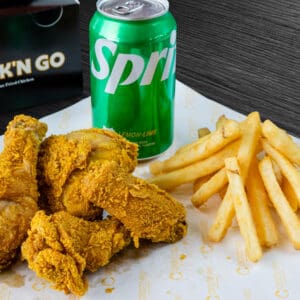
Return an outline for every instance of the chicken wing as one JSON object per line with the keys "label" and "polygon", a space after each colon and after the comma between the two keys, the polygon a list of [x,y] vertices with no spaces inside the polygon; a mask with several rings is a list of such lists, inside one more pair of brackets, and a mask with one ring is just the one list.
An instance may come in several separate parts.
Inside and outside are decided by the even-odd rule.
{"label": "chicken wing", "polygon": [[[67,136],[63,139],[71,139],[75,144],[84,141],[94,149],[86,155],[85,164],[68,174],[62,186],[52,174],[54,169],[48,166],[60,166],[64,169],[63,162],[60,157],[65,156],[60,146],[56,147],[54,143],[45,142],[39,160],[39,167],[41,172],[42,184],[46,181],[49,188],[59,185],[60,189],[56,196],[49,189],[45,192],[53,208],[64,207],[73,214],[79,215],[89,207],[101,207],[120,220],[131,233],[137,247],[139,238],[149,239],[155,242],[175,242],[184,236],[186,232],[185,209],[180,203],[164,191],[140,178],[135,177],[131,174],[136,164],[136,152],[127,150],[134,146],[120,138],[112,141],[107,138],[107,131],[101,130],[101,136],[97,139],[95,135],[100,131],[93,129],[91,136],[89,131],[78,131]],[[127,152],[135,154],[129,156]],[[58,172],[56,168],[54,175]]]}
{"label": "chicken wing", "polygon": [[[62,195],[65,201],[71,201],[77,197],[86,197],[90,199],[95,206],[103,207],[108,213],[119,219],[131,233],[136,247],[138,247],[140,238],[144,239],[148,239],[154,242],[176,242],[186,234],[185,209],[182,204],[177,201],[166,192],[142,179],[129,174],[125,171],[114,161],[109,161],[91,160],[87,168],[72,175],[72,179],[66,187]],[[77,182],[83,183],[78,186]]]}
{"label": "chicken wing", "polygon": [[26,234],[30,224],[31,219],[38,209],[37,203],[38,197],[38,189],[36,177],[36,168],[39,146],[41,141],[47,130],[47,125],[31,117],[23,115],[17,115],[8,125],[4,137],[4,147],[3,151],[0,155],[0,252],[0,270],[4,269],[10,265],[17,254],[19,247],[26,237]]}
{"label": "chicken wing", "polygon": [[133,171],[137,164],[137,145],[128,141],[116,133],[108,130],[98,129],[85,129],[72,132],[68,134],[62,135],[51,136],[43,141],[39,155],[38,170],[39,185],[41,193],[43,196],[40,200],[40,206],[50,212],[56,212],[61,210],[65,210],[76,216],[91,220],[96,218],[101,215],[102,209],[94,205],[91,199],[82,195],[74,195],[73,200],[66,197],[62,197],[65,187],[72,183],[81,185],[81,182],[73,182],[71,175],[75,174],[87,168],[90,158],[97,159],[103,159],[114,160],[123,168],[129,172]]}
{"label": "chicken wing", "polygon": [[44,211],[40,210],[36,214],[32,220],[31,225],[27,240],[22,244],[22,252],[23,258],[27,260],[30,268],[35,271],[37,275],[51,282],[56,290],[63,290],[67,293],[71,292],[76,295],[81,296],[86,292],[88,285],[84,277],[84,270],[94,271],[107,264],[113,255],[125,248],[131,241],[129,232],[125,228],[116,218],[110,218],[100,221],[87,221],[71,215],[67,212],[61,211],[49,216],[46,215]]}

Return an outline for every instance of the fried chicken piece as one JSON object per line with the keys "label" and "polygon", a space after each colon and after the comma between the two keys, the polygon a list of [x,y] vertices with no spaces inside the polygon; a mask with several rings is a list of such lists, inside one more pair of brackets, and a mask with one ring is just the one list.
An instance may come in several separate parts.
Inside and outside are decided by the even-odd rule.
{"label": "fried chicken piece", "polygon": [[136,247],[139,247],[139,238],[148,239],[154,242],[175,242],[182,238],[186,233],[187,228],[185,220],[185,207],[167,193],[156,186],[136,177],[124,170],[115,161],[101,160],[91,158],[86,169],[80,171],[72,175],[68,185],[66,185],[62,195],[63,201],[71,203],[76,198],[83,202],[86,197],[95,205],[103,208],[110,214],[119,219],[131,233]]}
{"label": "fried chicken piece", "polygon": [[70,292],[81,297],[87,290],[88,284],[84,276],[84,271],[88,270],[93,272],[97,270],[108,263],[112,256],[126,247],[131,242],[130,234],[118,220],[110,217],[101,221],[87,221],[71,215],[65,211],[61,211],[49,216],[47,216],[43,210],[37,212],[32,220],[27,240],[22,245],[22,257],[27,260],[30,268],[35,271],[37,275],[51,282],[56,290],[64,290],[66,294]]}
{"label": "fried chicken piece", "polygon": [[[63,186],[57,177],[58,169],[51,166],[60,166],[60,170],[64,168],[64,162],[59,158],[66,157],[63,146],[56,146],[53,139],[52,143],[44,142],[39,160],[39,167],[41,172],[42,184],[47,181],[48,190],[44,189],[53,210],[66,208],[70,212],[79,216],[87,215],[91,207],[101,207],[117,218],[130,230],[137,247],[139,238],[149,239],[155,242],[175,242],[184,236],[186,232],[185,213],[184,207],[167,193],[156,186],[148,183],[144,180],[135,177],[131,174],[136,164],[136,151],[132,144],[119,137],[115,139],[108,138],[107,134],[116,136],[118,135],[109,131],[92,129],[88,130],[77,131],[59,139],[71,140],[74,145],[85,142],[94,150],[86,154],[83,166],[67,174]],[[53,194],[50,188],[59,186],[59,193]],[[69,169],[70,164],[68,158],[65,163]],[[98,139],[98,132],[102,133]]]}
{"label": "fried chicken piece", "polygon": [[23,115],[17,115],[8,125],[4,137],[4,147],[3,151],[0,155],[0,252],[0,270],[7,268],[12,262],[16,256],[20,245],[24,240],[32,218],[38,209],[37,203],[38,197],[38,189],[36,175],[36,168],[39,146],[47,130],[47,125],[31,117]]}
{"label": "fried chicken piece", "polygon": [[[71,202],[61,197],[66,186],[72,182],[72,175],[83,170],[87,167],[89,158],[94,156],[94,159],[104,159],[113,160],[129,172],[133,171],[137,164],[137,145],[129,142],[117,133],[107,130],[94,128],[75,131],[65,135],[61,135],[51,136],[43,141],[39,155],[38,170],[38,174],[40,190],[43,196],[40,200],[40,206],[50,212],[55,212],[65,210],[76,216],[92,220],[101,215],[102,209],[94,205],[92,201],[87,197],[80,197],[80,195],[75,195]],[[79,181],[75,184],[82,184]]]}

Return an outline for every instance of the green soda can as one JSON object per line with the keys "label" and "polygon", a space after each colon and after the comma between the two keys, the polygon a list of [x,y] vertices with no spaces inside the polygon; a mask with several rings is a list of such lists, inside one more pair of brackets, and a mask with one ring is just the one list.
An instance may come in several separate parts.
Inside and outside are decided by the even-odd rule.
{"label": "green soda can", "polygon": [[176,23],[169,10],[169,3],[165,0],[99,0],[97,4],[97,10],[90,22],[89,30],[90,48],[92,119],[93,127],[112,129],[131,141],[139,145],[139,159],[148,159],[156,156],[168,149],[173,140],[176,54]]}

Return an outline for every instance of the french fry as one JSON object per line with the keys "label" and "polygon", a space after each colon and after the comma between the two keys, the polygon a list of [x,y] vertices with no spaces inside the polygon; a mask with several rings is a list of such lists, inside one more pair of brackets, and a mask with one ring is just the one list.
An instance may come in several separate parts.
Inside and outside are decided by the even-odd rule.
{"label": "french fry", "polygon": [[256,152],[261,135],[261,125],[260,116],[258,112],[253,112],[248,115],[246,120],[245,125],[243,129],[243,140],[241,141],[241,145],[239,149],[237,157],[241,171],[241,174],[244,181],[246,180],[251,162]]}
{"label": "french fry", "polygon": [[[221,190],[228,183],[228,179],[226,175],[225,168],[224,168],[219,171],[197,190],[192,197],[192,202],[195,207],[199,207],[209,199],[213,195]],[[259,113],[255,112],[250,115],[252,120],[249,125],[249,121],[247,119],[240,124],[241,130],[243,135],[249,130],[247,127],[251,126],[251,122],[256,123],[256,127],[260,128],[258,124],[258,119],[260,123]],[[249,159],[247,162],[247,146],[245,146],[245,151],[244,148],[240,148],[239,160],[244,160],[246,165],[249,164]],[[217,127],[229,120],[223,115],[217,120]],[[257,139],[260,134],[261,128],[256,135]],[[241,169],[245,169],[245,171],[247,174],[248,166],[246,169],[243,165],[243,168]],[[252,153],[253,149],[250,149],[250,154]],[[244,143],[247,144],[246,140]],[[250,114],[248,117],[249,118]]]}
{"label": "french fry", "polygon": [[192,182],[201,177],[211,174],[215,172],[224,166],[224,159],[227,157],[236,155],[239,148],[240,141],[238,140],[228,145],[213,155],[205,159],[183,168],[167,173],[159,175],[153,177],[148,180],[149,182],[158,185],[161,189],[169,190],[174,188],[182,184]]}
{"label": "french fry", "polygon": [[[193,192],[196,193],[196,191],[200,188],[215,174],[212,174],[196,179],[193,184]],[[216,191],[213,195],[217,193],[219,193],[219,195],[222,199],[224,197],[227,190],[228,182],[220,189],[221,190]],[[194,206],[197,207],[199,206]]]}
{"label": "french fry", "polygon": [[260,161],[259,165],[259,169],[264,185],[275,208],[280,218],[291,241],[295,249],[300,249],[300,222],[297,216],[290,206],[277,181],[273,169],[271,159],[268,157],[266,157]]}
{"label": "french fry", "polygon": [[[216,121],[216,130],[211,133],[207,127],[198,129],[198,140],[179,148],[172,157],[164,161],[151,164],[151,171],[155,176],[148,181],[166,190],[170,190],[184,183],[193,183],[193,193],[191,201],[195,207],[199,207],[217,192],[222,199],[213,222],[206,237],[213,242],[218,242],[223,239],[235,215],[246,246],[247,255],[251,261],[258,261],[262,256],[262,247],[272,247],[278,243],[279,234],[272,216],[270,207],[275,208],[294,247],[300,250],[300,221],[296,213],[300,205],[300,171],[298,167],[300,160],[300,148],[287,133],[268,120],[261,124],[259,113],[255,112],[248,114],[245,120],[240,123],[227,118],[223,115]],[[229,137],[233,139],[226,141]],[[239,128],[239,133],[235,128]]]}
{"label": "french fry", "polygon": [[[156,176],[165,173],[163,169],[164,167],[164,161],[159,160],[155,160],[149,164],[149,170],[152,175]],[[184,145],[177,149],[175,153],[173,154],[174,156],[180,154],[184,153],[188,154],[190,148],[192,148],[194,144],[195,145],[204,141],[201,140],[207,139],[208,136],[203,136],[205,137],[200,138],[196,141],[193,142],[189,144]]]}
{"label": "french fry", "polygon": [[196,190],[191,198],[192,204],[196,207],[198,207],[205,203],[210,197],[218,192],[224,187],[228,184],[228,179],[226,173],[225,168],[223,168],[217,172],[212,176],[205,182]]}
{"label": "french fry", "polygon": [[236,156],[231,158],[226,158],[225,161],[226,173],[228,177],[229,182],[229,186],[231,193],[231,198],[233,202],[236,216],[237,220],[240,230],[242,236],[245,241],[246,247],[246,251],[247,255],[251,261],[258,261],[262,256],[262,251],[256,230],[251,212],[246,193],[244,187],[243,179],[241,175],[241,171],[239,167],[238,162]]}
{"label": "french fry", "polygon": [[206,127],[202,127],[204,128],[199,128],[198,131],[198,137],[201,138],[211,133],[211,131]]}
{"label": "french fry", "polygon": [[221,199],[223,199],[226,194],[228,188],[228,184],[227,184],[222,188],[220,188],[222,189],[218,192]]}
{"label": "french fry", "polygon": [[[261,128],[260,117],[258,112],[253,112],[248,115],[245,121],[243,121],[242,132],[242,137],[240,147],[237,156],[241,172],[242,177],[244,182],[246,181],[250,164],[252,160],[256,153],[257,146],[261,135]],[[214,222],[210,228],[208,234],[208,239],[212,241],[217,242],[223,239],[226,233],[232,222],[232,220],[235,214],[234,210],[234,206],[231,197],[231,190],[229,186],[221,204],[219,208]]]}
{"label": "french fry", "polygon": [[280,185],[282,184],[283,178],[281,171],[277,163],[273,160],[272,159],[272,164],[275,175],[277,180]]}
{"label": "french fry", "polygon": [[265,189],[264,184],[260,175],[258,167],[258,161],[255,156],[250,167],[247,181],[246,185],[246,189],[249,203],[254,221],[259,239],[261,245],[265,247],[272,247],[278,243],[278,233],[273,219],[268,205],[269,201],[268,195]]}
{"label": "french fry", "polygon": [[164,161],[156,161],[150,164],[150,170],[152,174],[166,173],[175,170],[179,169],[192,164],[198,161],[205,159],[220,150],[233,141],[239,138],[241,134],[240,127],[238,123],[232,120],[228,120],[221,128],[212,133],[207,136],[208,138],[200,143],[196,144],[192,147],[190,147],[188,153],[184,151],[184,152],[175,153],[172,157]]}
{"label": "french fry", "polygon": [[216,129],[218,129],[222,127],[222,125],[223,127],[225,123],[229,120],[225,115],[221,115],[218,119],[216,123]]}
{"label": "french fry", "polygon": [[[210,137],[211,133],[199,138],[191,143],[184,145],[180,147],[176,150],[175,155],[183,152],[188,153],[190,149],[199,145],[204,142]],[[155,175],[154,172],[153,174]]]}
{"label": "french fry", "polygon": [[[202,137],[191,143],[184,145],[177,149],[174,155],[183,154],[181,153],[186,153],[187,156],[191,148],[196,147],[204,142],[209,138],[211,133]],[[162,161],[153,161],[149,166],[149,167],[151,174],[156,175],[162,174],[163,172],[163,166],[164,166]]]}
{"label": "french fry", "polygon": [[263,138],[262,143],[263,147],[266,153],[276,162],[285,178],[288,180],[296,196],[298,201],[298,205],[300,205],[300,173],[292,163],[278,151],[274,148],[264,139]]}
{"label": "french fry", "polygon": [[217,211],[217,213],[214,221],[209,230],[207,235],[208,239],[209,240],[213,242],[218,242],[222,240],[226,234],[227,231],[230,226],[235,215],[234,205],[231,196],[230,186],[228,186],[226,193]]}
{"label": "french fry", "polygon": [[297,211],[298,207],[298,200],[296,195],[291,185],[288,180],[284,177],[282,177],[282,179],[281,188],[287,199],[290,205],[293,210],[293,211]]}
{"label": "french fry", "polygon": [[203,177],[201,177],[195,180],[193,184],[193,192],[195,192],[213,176],[213,174],[208,174],[210,175],[207,175]]}
{"label": "french fry", "polygon": [[265,120],[262,126],[262,130],[263,136],[267,138],[270,144],[281,153],[288,158],[291,162],[296,163],[299,167],[300,165],[300,146],[295,143],[290,135],[284,130],[276,126],[272,121],[268,120]]}

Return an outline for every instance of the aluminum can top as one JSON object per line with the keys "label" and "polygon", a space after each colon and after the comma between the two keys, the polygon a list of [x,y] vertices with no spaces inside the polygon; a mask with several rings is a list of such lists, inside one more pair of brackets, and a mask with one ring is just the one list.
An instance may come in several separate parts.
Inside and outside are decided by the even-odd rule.
{"label": "aluminum can top", "polygon": [[156,18],[165,14],[169,9],[169,2],[166,0],[97,0],[97,10],[101,13],[111,18],[130,21],[145,20]]}

